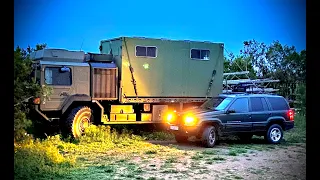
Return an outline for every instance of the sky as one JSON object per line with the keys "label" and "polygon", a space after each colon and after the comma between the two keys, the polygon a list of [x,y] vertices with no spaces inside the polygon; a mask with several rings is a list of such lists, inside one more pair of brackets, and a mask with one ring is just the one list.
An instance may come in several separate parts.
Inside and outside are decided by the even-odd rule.
{"label": "sky", "polygon": [[33,47],[40,43],[46,43],[48,48],[60,48],[72,50],[82,50],[86,52],[99,53],[99,41],[124,36],[133,36],[155,38],[164,38],[178,40],[191,40],[200,41],[223,42],[227,51],[238,55],[243,46],[243,42],[252,39],[269,44],[277,39],[282,45],[295,46],[298,52],[306,48],[306,0],[198,0],[194,1],[188,0],[118,0],[14,0],[14,49],[18,46],[25,48],[29,45]]}

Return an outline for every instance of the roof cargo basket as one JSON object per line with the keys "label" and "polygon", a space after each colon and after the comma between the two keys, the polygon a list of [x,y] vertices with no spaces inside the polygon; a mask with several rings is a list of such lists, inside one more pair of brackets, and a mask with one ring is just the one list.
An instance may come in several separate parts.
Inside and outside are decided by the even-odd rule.
{"label": "roof cargo basket", "polygon": [[112,62],[113,56],[112,54],[105,54],[91,53],[87,53],[85,56],[85,61],[97,62],[101,61],[99,62]]}
{"label": "roof cargo basket", "polygon": [[83,62],[85,53],[82,51],[73,51],[62,49],[44,49],[36,51],[35,51],[30,54],[30,59],[35,60],[50,61],[75,62]]}

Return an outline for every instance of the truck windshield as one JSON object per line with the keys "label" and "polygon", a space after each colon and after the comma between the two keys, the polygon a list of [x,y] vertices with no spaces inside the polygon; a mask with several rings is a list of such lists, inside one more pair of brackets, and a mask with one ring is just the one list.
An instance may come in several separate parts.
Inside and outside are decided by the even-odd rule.
{"label": "truck windshield", "polygon": [[220,111],[225,109],[232,100],[234,98],[226,97],[228,98],[222,97],[214,97],[207,101],[199,107],[202,108],[214,110],[216,110]]}

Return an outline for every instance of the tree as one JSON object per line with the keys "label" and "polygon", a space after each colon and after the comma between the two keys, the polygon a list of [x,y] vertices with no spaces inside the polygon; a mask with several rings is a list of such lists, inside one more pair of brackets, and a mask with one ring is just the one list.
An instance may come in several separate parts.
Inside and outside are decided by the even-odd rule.
{"label": "tree", "polygon": [[258,77],[262,78],[266,78],[279,79],[280,81],[278,88],[280,89],[280,94],[287,97],[291,94],[293,94],[297,83],[305,82],[306,72],[306,51],[304,50],[299,53],[296,50],[294,46],[288,47],[290,46],[280,44],[280,41],[273,41],[269,46],[264,43],[257,42],[256,40],[250,40],[248,41],[244,41],[244,49],[240,51],[240,55],[244,58],[251,62],[253,66],[257,68],[257,73]]}
{"label": "tree", "polygon": [[238,56],[233,60],[225,58],[224,65],[225,65],[224,72],[236,72],[245,71],[249,71],[249,74],[247,75],[243,75],[237,76],[242,79],[247,79],[248,77],[253,79],[256,78],[256,72],[253,67],[252,63],[250,62],[248,58],[245,58],[241,56]]}
{"label": "tree", "polygon": [[47,44],[38,44],[35,49],[29,46],[26,50],[22,49],[18,46],[14,51],[14,137],[16,141],[22,138],[26,132],[26,129],[32,125],[32,121],[29,118],[29,108],[23,103],[30,98],[35,96],[39,96],[41,94],[42,90],[39,84],[36,83],[34,79],[30,77],[32,70],[32,62],[29,57],[30,53],[35,50],[39,50],[45,48]]}

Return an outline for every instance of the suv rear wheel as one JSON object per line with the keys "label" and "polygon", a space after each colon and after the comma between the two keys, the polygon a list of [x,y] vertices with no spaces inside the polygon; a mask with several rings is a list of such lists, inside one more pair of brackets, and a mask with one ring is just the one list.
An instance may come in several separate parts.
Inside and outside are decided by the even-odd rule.
{"label": "suv rear wheel", "polygon": [[217,139],[217,134],[216,130],[214,126],[208,126],[204,128],[204,130],[202,134],[202,144],[206,147],[210,148],[214,147],[215,143],[216,144],[218,137]]}
{"label": "suv rear wheel", "polygon": [[281,139],[282,141],[283,135],[283,130],[281,126],[277,124],[274,124],[270,126],[268,130],[266,136],[265,134],[265,138],[269,143],[273,144],[277,144],[280,143]]}

